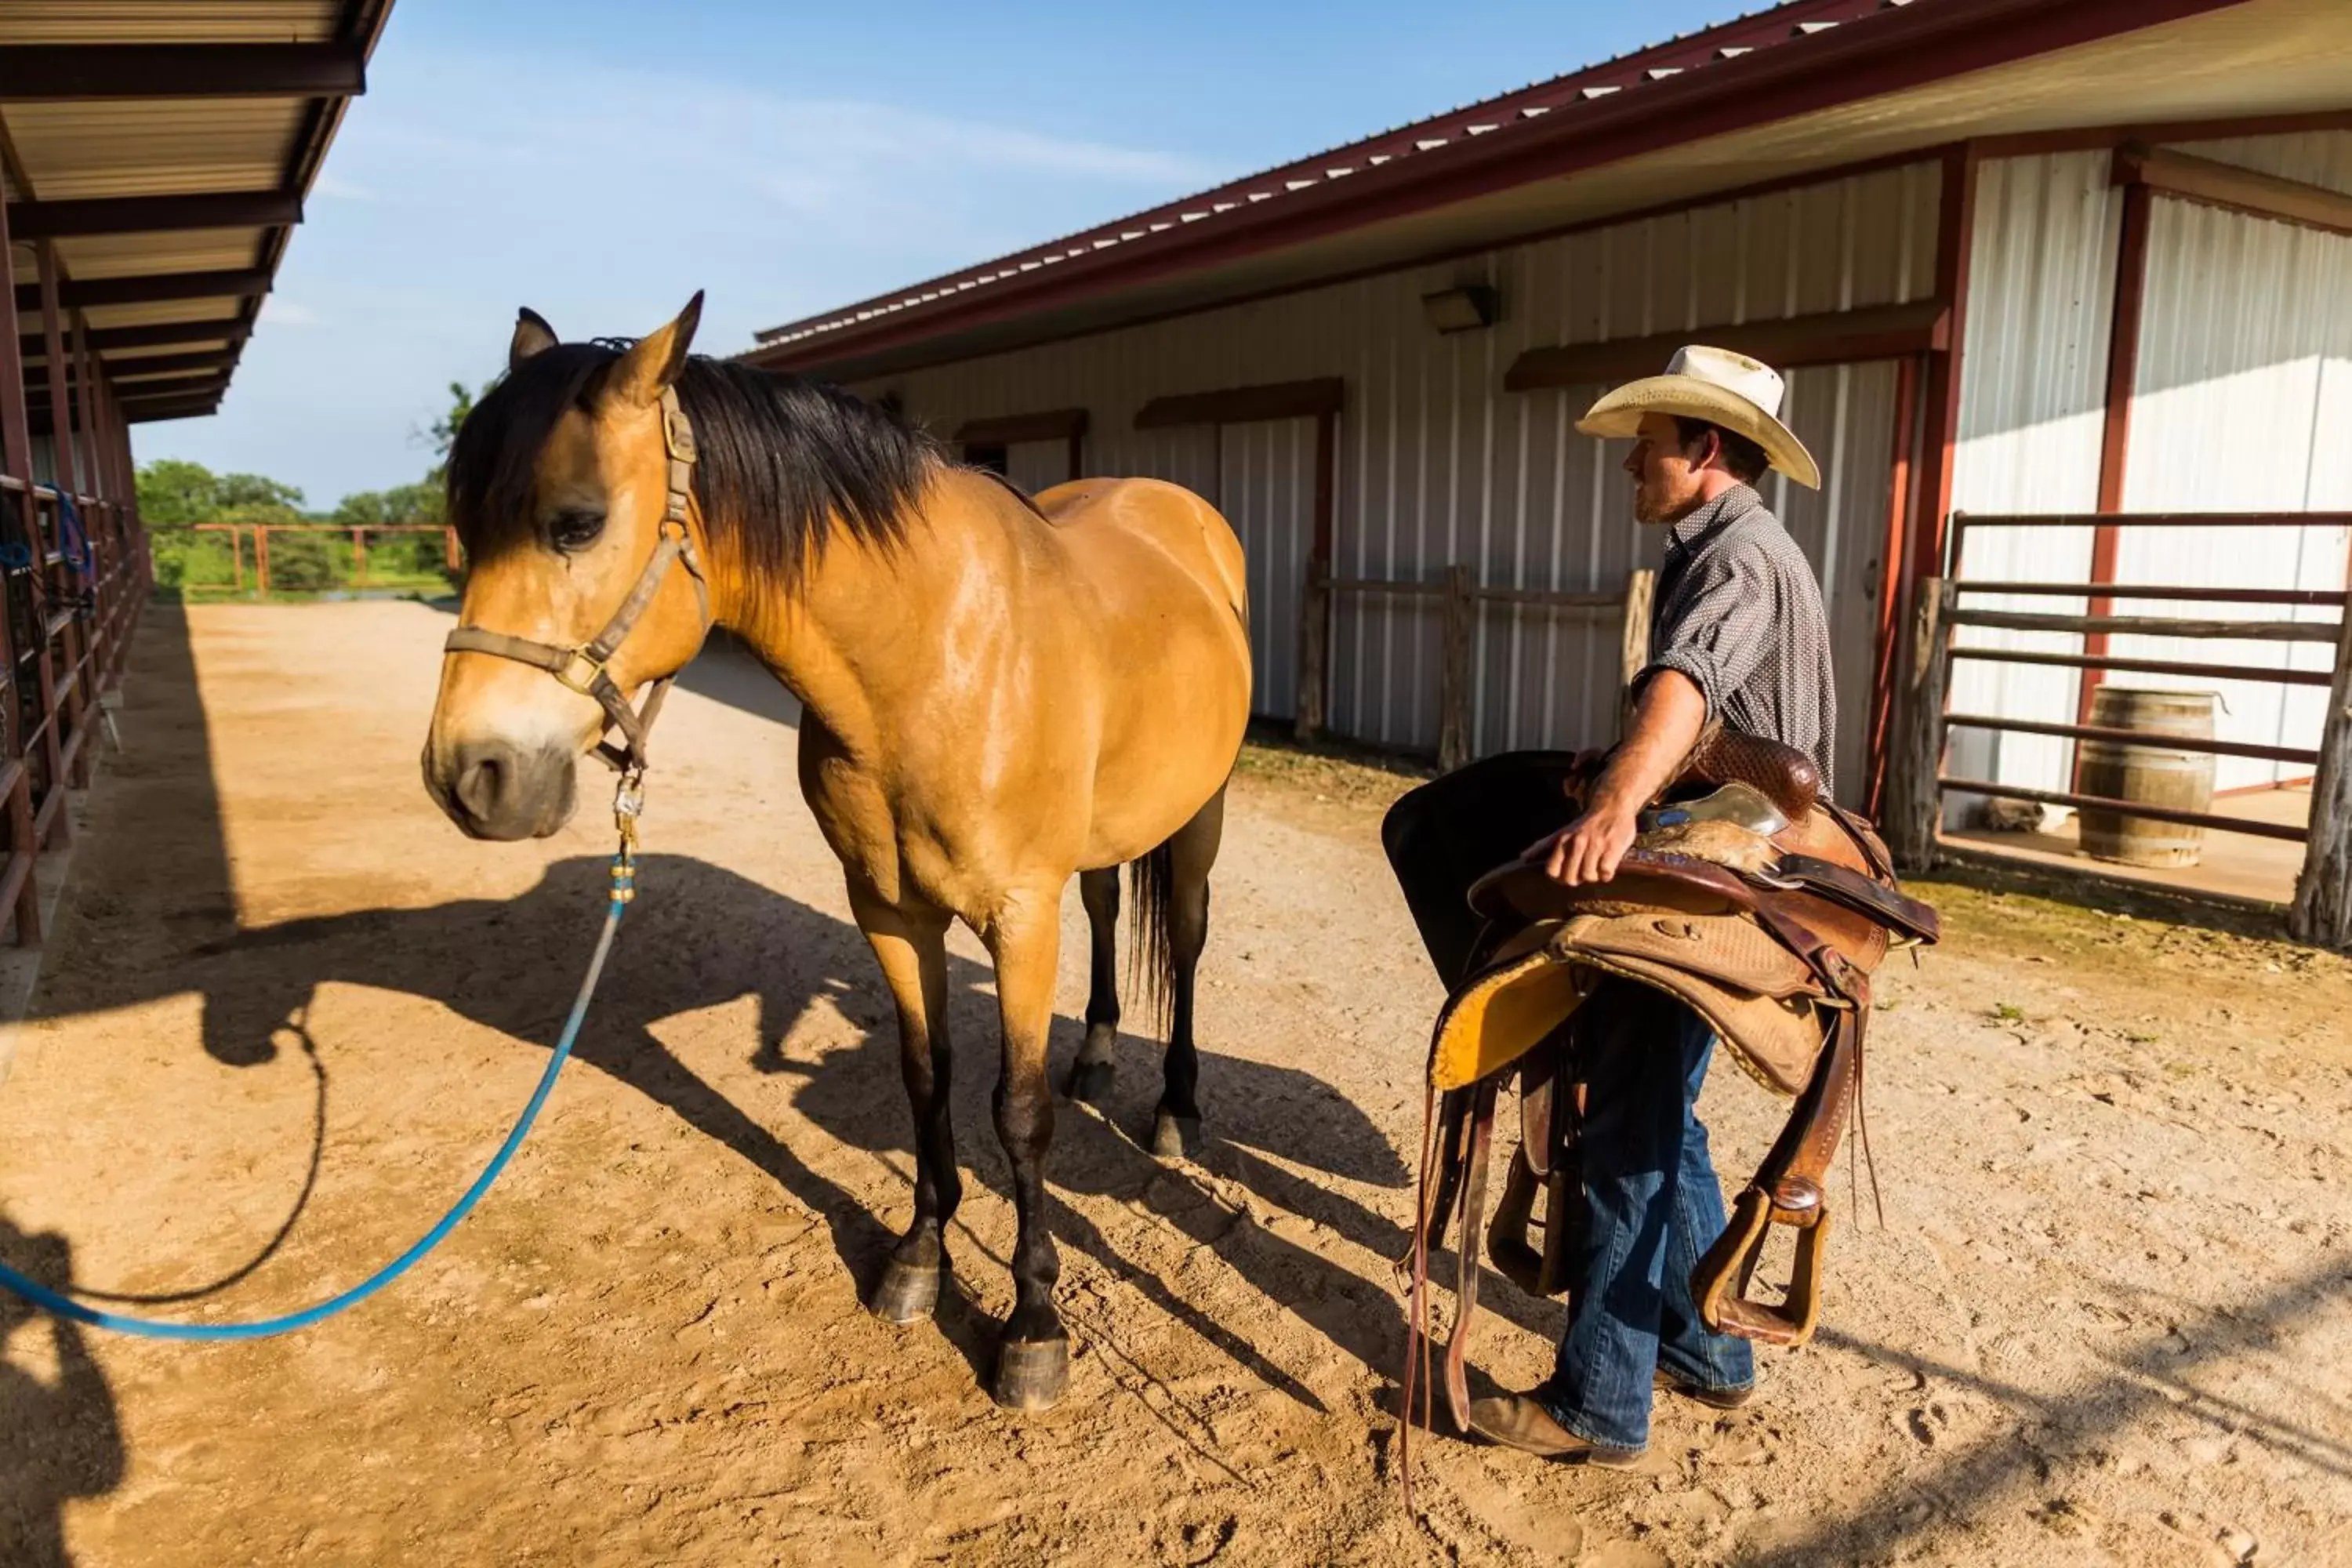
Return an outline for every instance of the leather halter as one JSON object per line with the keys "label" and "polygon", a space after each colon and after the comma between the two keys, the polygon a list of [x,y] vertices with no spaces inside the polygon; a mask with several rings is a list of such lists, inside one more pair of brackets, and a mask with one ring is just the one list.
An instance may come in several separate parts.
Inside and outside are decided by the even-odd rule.
{"label": "leather halter", "polygon": [[586,643],[564,647],[469,626],[452,630],[445,643],[445,653],[469,652],[501,657],[546,670],[566,688],[597,700],[623,741],[619,746],[601,737],[593,753],[630,779],[646,766],[646,739],[675,675],[652,681],[641,709],[634,710],[606,668],[656,596],[672,563],[683,563],[695,586],[705,637],[711,623],[707,581],[687,522],[697,453],[693,431],[673,388],[665,388],[659,403],[667,465],[666,508],[658,527],[658,542],[630,592],[600,633]]}

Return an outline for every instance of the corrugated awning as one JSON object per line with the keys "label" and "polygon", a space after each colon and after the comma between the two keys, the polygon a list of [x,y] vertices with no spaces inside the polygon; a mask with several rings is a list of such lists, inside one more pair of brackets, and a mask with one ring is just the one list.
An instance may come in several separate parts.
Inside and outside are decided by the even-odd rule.
{"label": "corrugated awning", "polygon": [[[0,155],[22,353],[29,372],[46,370],[37,247],[53,247],[62,306],[78,321],[131,421],[208,414],[216,410],[348,101],[364,89],[364,71],[393,0],[9,0],[0,6]],[[37,426],[47,393],[45,374],[26,374]]]}

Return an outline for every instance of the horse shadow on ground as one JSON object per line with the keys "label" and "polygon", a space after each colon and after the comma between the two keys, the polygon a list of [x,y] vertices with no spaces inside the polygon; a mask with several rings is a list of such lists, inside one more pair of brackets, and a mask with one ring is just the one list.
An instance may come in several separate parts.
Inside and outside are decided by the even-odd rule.
{"label": "horse shadow on ground", "polygon": [[[635,1089],[771,1177],[829,1225],[840,1258],[867,1293],[896,1236],[872,1205],[837,1184],[662,1046],[654,1026],[677,1015],[757,998],[756,1037],[746,1041],[753,1068],[798,1079],[793,1109],[840,1143],[879,1154],[911,1179],[911,1118],[899,1076],[896,1016],[866,941],[854,926],[724,868],[688,858],[656,854],[641,859],[641,887],[575,1053],[582,1062]],[[1114,1101],[1101,1116],[1061,1101],[1048,1182],[1064,1191],[1140,1203],[1228,1261],[1258,1291],[1371,1369],[1391,1372],[1401,1352],[1398,1307],[1389,1291],[1242,1215],[1201,1170],[1241,1184],[1264,1204],[1327,1227],[1384,1258],[1404,1252],[1408,1228],[1290,1167],[1398,1190],[1408,1176],[1396,1151],[1359,1108],[1307,1071],[1202,1051],[1202,1098],[1211,1143],[1200,1170],[1162,1165],[1122,1129],[1148,1127],[1160,1081],[1158,1043],[1123,1036]],[[321,984],[341,982],[432,998],[465,1017],[543,1048],[553,1040],[605,893],[607,861],[586,857],[555,863],[536,887],[512,900],[464,900],[416,910],[374,910],[248,930],[193,948],[154,981],[166,991],[202,993],[204,1048],[233,1067],[268,1061]],[[955,1112],[962,1169],[1009,1201],[1010,1173],[993,1132],[988,1098],[997,1072],[997,1016],[988,968],[951,955],[950,1020],[957,1055]],[[1320,1409],[1317,1396],[1240,1335],[1188,1303],[1077,1211],[1055,1203],[1053,1231],[1266,1382]],[[860,1031],[857,1043],[809,1058],[787,1047],[796,1023],[823,1002]],[[982,1327],[942,1302],[941,1327],[982,1375],[992,1351]],[[1050,1047],[1055,1081],[1060,1083],[1084,1033],[1078,1019],[1056,1016]],[[963,1269],[1004,1266],[958,1240]]]}
{"label": "horse shadow on ground", "polygon": [[[64,1538],[63,1508],[68,1500],[105,1495],[121,1483],[126,1469],[126,1449],[112,1394],[76,1324],[41,1313],[12,1293],[0,1294],[0,1561],[16,1568],[70,1568]],[[47,1233],[29,1235],[0,1217],[0,1258],[43,1283],[60,1288],[71,1279],[70,1246],[62,1237]],[[45,1338],[48,1367],[38,1373],[23,1363],[40,1361],[42,1346],[24,1342],[34,1336]]]}

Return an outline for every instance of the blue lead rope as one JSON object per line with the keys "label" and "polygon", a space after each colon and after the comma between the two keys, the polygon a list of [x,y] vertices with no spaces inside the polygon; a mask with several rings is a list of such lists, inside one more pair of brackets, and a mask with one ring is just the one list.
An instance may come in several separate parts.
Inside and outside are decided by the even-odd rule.
{"label": "blue lead rope", "polygon": [[400,1277],[438,1245],[476,1205],[500,1174],[527,1135],[572,1049],[633,890],[633,873],[625,857],[616,857],[613,870],[613,895],[592,959],[547,1066],[514,1127],[480,1175],[433,1227],[399,1257],[357,1285],[334,1297],[291,1314],[247,1322],[191,1323],[142,1318],[97,1310],[47,1288],[0,1263],[0,1285],[52,1314],[88,1326],[151,1338],[199,1341],[239,1341],[271,1337],[315,1324],[371,1297]]}

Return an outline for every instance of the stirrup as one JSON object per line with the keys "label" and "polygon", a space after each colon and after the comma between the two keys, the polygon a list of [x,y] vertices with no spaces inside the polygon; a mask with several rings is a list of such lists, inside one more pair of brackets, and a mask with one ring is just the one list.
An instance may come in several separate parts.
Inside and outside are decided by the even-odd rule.
{"label": "stirrup", "polygon": [[[1799,1208],[1781,1207],[1763,1188],[1752,1184],[1740,1194],[1726,1229],[1694,1268],[1691,1283],[1703,1322],[1712,1331],[1767,1343],[1793,1346],[1806,1343],[1812,1337],[1820,1313],[1819,1285],[1822,1257],[1832,1219],[1817,1191]],[[1771,1226],[1777,1223],[1796,1229],[1795,1252],[1787,1300],[1778,1306],[1753,1300],[1748,1293]]]}

